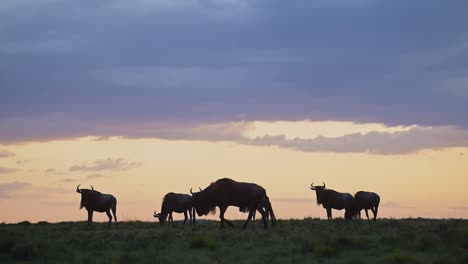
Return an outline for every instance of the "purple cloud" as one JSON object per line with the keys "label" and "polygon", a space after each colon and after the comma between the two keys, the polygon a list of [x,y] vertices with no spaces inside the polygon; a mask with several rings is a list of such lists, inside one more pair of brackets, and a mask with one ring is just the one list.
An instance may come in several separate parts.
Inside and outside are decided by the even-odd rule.
{"label": "purple cloud", "polygon": [[233,1],[228,4],[216,1],[132,1],[128,3],[108,1],[39,1],[0,3],[0,21],[9,38],[0,39],[2,94],[0,102],[0,143],[10,143],[94,135],[99,137],[138,135],[142,127],[154,124],[191,124],[222,123],[245,120],[337,120],[404,125],[468,127],[466,81],[468,46],[466,4],[459,1],[394,0],[389,3],[382,1],[318,1],[298,0],[293,3],[279,0]]}
{"label": "purple cloud", "polygon": [[451,147],[468,147],[468,131],[459,129],[452,127],[416,127],[407,131],[403,131],[391,133],[381,132],[372,132],[365,134],[358,133],[351,134],[336,138],[319,137],[311,139],[296,138],[294,139],[286,139],[285,135],[272,136],[268,135],[252,139],[243,140],[242,143],[246,144],[262,146],[274,146],[293,149],[306,152],[334,152],[349,153],[364,152],[378,154],[402,154],[414,152],[425,149],[437,149]]}

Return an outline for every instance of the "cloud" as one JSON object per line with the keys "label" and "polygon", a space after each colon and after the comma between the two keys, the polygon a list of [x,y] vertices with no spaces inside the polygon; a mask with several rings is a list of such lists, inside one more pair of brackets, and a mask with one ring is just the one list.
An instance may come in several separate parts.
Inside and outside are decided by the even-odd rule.
{"label": "cloud", "polygon": [[[318,1],[298,0],[292,3],[279,0],[235,1],[37,1],[1,1],[0,12],[3,36],[0,40],[2,95],[0,99],[0,143],[75,137],[84,135],[115,136],[138,133],[139,125],[175,123],[184,124],[228,123],[243,120],[327,120],[383,123],[392,125],[453,126],[467,128],[466,107],[468,100],[465,89],[468,53],[468,36],[466,32],[466,4],[461,1],[377,1]],[[130,129],[125,131],[109,129],[122,125]]]}
{"label": "cloud", "polygon": [[141,166],[141,163],[135,162],[130,162],[120,158],[113,159],[111,158],[101,160],[97,160],[91,163],[84,163],[77,165],[71,166],[69,170],[72,171],[86,172],[93,171],[125,171],[131,169],[135,167]]}
{"label": "cloud", "polygon": [[[440,149],[454,147],[468,147],[468,129],[451,126],[439,126],[431,127],[414,125],[406,127],[389,127],[378,124],[355,124],[348,122],[334,122],[333,126],[328,122],[321,122],[299,121],[295,127],[293,122],[288,122],[285,129],[281,122],[270,122],[267,130],[263,129],[256,131],[256,122],[240,121],[238,122],[216,123],[155,123],[149,124],[137,123],[127,126],[108,126],[102,129],[96,128],[93,133],[99,141],[101,135],[108,135],[105,140],[111,140],[113,136],[128,138],[152,138],[168,140],[194,140],[215,142],[219,141],[232,142],[240,144],[258,146],[272,146],[306,152],[368,153],[379,154],[405,154],[427,149]],[[107,160],[98,160],[90,164],[86,163],[72,166],[69,170],[76,171],[98,171],[113,167],[122,169],[126,166],[132,167],[138,164],[119,159],[108,158]],[[332,127],[335,132],[327,136],[327,131]],[[299,135],[294,135],[294,131],[302,131]],[[288,134],[288,127],[292,127],[291,134]],[[54,132],[61,131],[59,126]],[[73,134],[77,137],[85,135]],[[67,127],[67,129],[74,129],[74,127]],[[36,135],[37,137],[41,137],[40,133]],[[305,131],[311,131],[309,135]],[[344,131],[350,131],[346,135]]]}
{"label": "cloud", "polygon": [[[63,123],[67,117],[62,115],[58,115],[54,117],[39,118],[32,120],[26,120],[15,125],[21,128],[21,132],[16,132],[12,130],[6,129],[0,138],[0,142],[8,143],[12,144],[20,142],[37,141],[44,141],[54,139],[68,139],[87,136],[96,136],[98,141],[108,139],[113,136],[129,138],[159,138],[173,140],[177,140],[181,139],[188,140],[192,139],[197,140],[227,140],[237,138],[247,130],[252,128],[252,123],[243,121],[222,123],[210,122],[206,123],[190,122],[179,123],[170,121],[158,122],[134,121],[122,124],[120,123],[106,122],[97,124],[92,120],[82,120],[63,127]],[[48,124],[45,130],[37,130],[33,133],[27,131],[43,124]]]}
{"label": "cloud", "polygon": [[33,186],[31,184],[23,182],[19,182],[15,181],[15,182],[8,183],[4,183],[0,184],[0,199],[4,198],[8,198],[12,197],[17,191]]}
{"label": "cloud", "polygon": [[6,174],[13,173],[17,171],[18,171],[20,170],[16,168],[12,168],[0,167],[0,174]]}
{"label": "cloud", "polygon": [[246,144],[264,146],[275,146],[283,148],[289,148],[306,152],[335,152],[348,153],[363,152],[379,154],[403,154],[417,151],[425,149],[437,149],[451,147],[468,147],[468,131],[459,129],[452,127],[414,127],[407,131],[403,131],[390,133],[382,132],[370,132],[366,134],[357,133],[335,138],[318,137],[311,139],[301,139],[303,138],[288,139],[283,135],[272,136],[268,135],[248,140],[242,142]]}
{"label": "cloud", "polygon": [[15,156],[16,154],[10,151],[6,150],[0,150],[0,158],[6,158]]}
{"label": "cloud", "polygon": [[87,176],[87,179],[92,179],[103,178],[104,176],[105,175],[94,173],[96,174],[91,174]]}
{"label": "cloud", "polygon": [[64,184],[65,183],[70,183],[75,182],[78,180],[71,178],[67,178],[63,179]]}

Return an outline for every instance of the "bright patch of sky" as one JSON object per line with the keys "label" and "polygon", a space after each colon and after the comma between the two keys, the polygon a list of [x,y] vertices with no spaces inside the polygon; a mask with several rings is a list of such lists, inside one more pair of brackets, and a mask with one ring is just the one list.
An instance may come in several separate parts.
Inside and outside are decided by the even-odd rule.
{"label": "bright patch of sky", "polygon": [[404,131],[408,131],[417,126],[387,126],[383,124],[371,123],[362,124],[351,122],[327,121],[321,121],[317,122],[313,121],[300,121],[296,122],[284,121],[271,122],[257,121],[252,123],[251,128],[243,135],[249,138],[253,138],[268,135],[284,135],[286,139],[303,138],[315,138],[320,136],[330,138],[336,138],[351,134],[360,133],[364,135],[370,132],[378,132],[391,133]]}

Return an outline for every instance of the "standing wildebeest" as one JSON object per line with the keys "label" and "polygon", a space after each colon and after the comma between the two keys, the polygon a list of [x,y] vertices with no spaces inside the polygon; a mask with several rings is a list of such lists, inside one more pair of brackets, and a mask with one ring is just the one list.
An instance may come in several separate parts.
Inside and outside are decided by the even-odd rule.
{"label": "standing wildebeest", "polygon": [[354,199],[352,195],[348,193],[343,193],[337,192],[333,190],[324,188],[327,186],[323,182],[323,186],[313,186],[312,182],[310,189],[315,191],[318,205],[322,204],[323,208],[325,208],[327,212],[327,219],[332,219],[332,209],[340,210],[345,209],[345,219],[351,219],[356,212]]}
{"label": "standing wildebeest", "polygon": [[109,219],[109,227],[111,226],[112,218],[110,211],[112,210],[114,217],[115,223],[117,223],[116,210],[117,200],[113,195],[107,194],[103,194],[99,192],[94,190],[93,185],[91,190],[87,189],[79,189],[79,184],[76,189],[76,193],[77,192],[81,194],[80,210],[85,207],[88,212],[88,226],[92,224],[93,211],[101,212],[106,212]]}
{"label": "standing wildebeest", "polygon": [[232,223],[224,218],[225,212],[229,206],[234,206],[239,207],[240,212],[250,212],[247,219],[243,226],[244,229],[252,218],[256,210],[261,213],[265,229],[267,226],[267,218],[269,214],[273,226],[276,222],[276,220],[271,204],[264,188],[256,184],[251,183],[237,182],[231,179],[224,178],[218,180],[199,192],[193,193],[191,189],[190,191],[193,197],[194,206],[199,216],[208,214],[210,211],[214,211],[215,207],[219,207],[220,211],[221,227],[223,227],[224,222],[233,227]]}
{"label": "standing wildebeest", "polygon": [[366,215],[369,220],[368,210],[369,208],[372,212],[374,216],[373,220],[375,223],[377,217],[378,207],[380,202],[380,198],[378,194],[371,192],[360,191],[355,194],[354,198],[356,203],[356,210],[357,210],[359,214],[359,218],[361,218],[361,214],[360,213],[362,209],[366,209],[365,210]]}
{"label": "standing wildebeest", "polygon": [[185,194],[178,194],[171,192],[164,196],[161,208],[161,213],[154,212],[154,217],[158,218],[159,221],[162,225],[166,220],[169,215],[169,221],[173,223],[173,219],[172,214],[173,212],[180,213],[184,213],[184,225],[187,220],[187,211],[189,212],[190,218],[190,223],[195,223],[195,211],[193,207],[192,196]]}

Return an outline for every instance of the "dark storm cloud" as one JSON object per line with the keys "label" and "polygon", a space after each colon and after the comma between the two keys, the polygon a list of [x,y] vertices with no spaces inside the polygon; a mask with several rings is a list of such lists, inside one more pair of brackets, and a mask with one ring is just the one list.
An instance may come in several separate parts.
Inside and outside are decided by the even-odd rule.
{"label": "dark storm cloud", "polygon": [[98,136],[115,135],[108,127],[146,123],[193,123],[226,122],[240,120],[343,120],[392,124],[449,125],[467,128],[468,84],[466,74],[468,67],[468,4],[464,1],[368,1],[364,0],[346,1],[240,1],[44,1],[1,1],[0,6],[0,142],[96,135],[96,131],[110,131]]}

